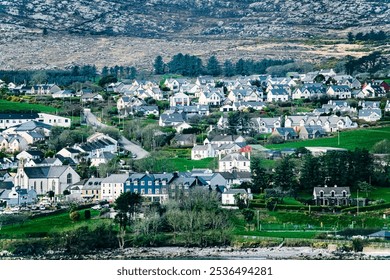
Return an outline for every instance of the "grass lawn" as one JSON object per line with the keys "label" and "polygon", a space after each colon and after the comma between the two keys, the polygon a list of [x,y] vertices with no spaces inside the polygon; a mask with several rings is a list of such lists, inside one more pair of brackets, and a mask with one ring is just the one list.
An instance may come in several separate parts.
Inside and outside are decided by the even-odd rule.
{"label": "grass lawn", "polygon": [[349,150],[353,150],[356,148],[364,148],[368,150],[372,148],[374,144],[384,139],[390,139],[390,127],[383,127],[379,128],[360,129],[345,131],[340,132],[340,145],[338,145],[338,138],[337,134],[332,137],[328,137],[319,139],[305,140],[280,144],[266,145],[266,148],[273,149],[291,148],[308,147],[327,147],[344,148]]}
{"label": "grass lawn", "polygon": [[200,160],[191,160],[187,158],[174,158],[169,160],[173,165],[174,166],[174,170],[179,171],[184,171],[201,168],[210,168],[215,169],[217,166],[217,160],[214,158],[208,158]]}
{"label": "grass lawn", "polygon": [[18,112],[22,111],[27,112],[32,110],[45,113],[57,113],[55,112],[60,110],[53,107],[39,104],[35,104],[25,103],[13,102],[6,100],[0,100],[0,113],[2,113],[6,111],[13,111]]}
{"label": "grass lawn", "polygon": [[41,217],[34,219],[28,220],[24,223],[19,225],[3,226],[0,232],[0,237],[15,238],[22,238],[26,237],[26,234],[33,233],[48,233],[61,232],[73,229],[80,226],[87,225],[96,225],[104,222],[104,220],[98,219],[93,219],[99,215],[99,211],[95,210],[91,210],[91,220],[85,220],[84,215],[85,209],[80,211],[80,220],[74,223],[69,217],[69,212],[59,214],[55,214],[50,216],[45,217]]}
{"label": "grass lawn", "polygon": [[[374,191],[368,193],[368,198],[371,199],[377,200],[382,199],[386,201],[386,202],[390,202],[390,187],[388,188],[377,188],[373,190]],[[364,192],[359,192],[359,196],[366,196],[366,193]]]}

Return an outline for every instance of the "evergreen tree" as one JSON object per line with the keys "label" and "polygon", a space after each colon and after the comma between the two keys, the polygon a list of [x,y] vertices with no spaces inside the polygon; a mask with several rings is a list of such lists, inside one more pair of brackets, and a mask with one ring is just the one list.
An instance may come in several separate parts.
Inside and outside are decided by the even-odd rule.
{"label": "evergreen tree", "polygon": [[354,41],[354,37],[352,32],[349,32],[347,36],[347,39],[349,43],[352,43]]}
{"label": "evergreen tree", "polygon": [[304,156],[303,161],[303,165],[301,170],[300,179],[299,178],[301,189],[308,191],[312,191],[313,187],[322,186],[324,183],[324,178],[321,165],[320,158],[316,157],[313,157],[311,153],[309,153]]}
{"label": "evergreen tree", "polygon": [[165,72],[165,65],[161,56],[159,56],[161,55],[157,56],[154,62],[154,74],[159,75],[166,73]]}
{"label": "evergreen tree", "polygon": [[233,64],[230,60],[226,60],[224,63],[224,75],[227,77],[231,77],[235,75],[235,69]]}
{"label": "evergreen tree", "polygon": [[208,61],[207,64],[207,70],[208,74],[212,75],[213,76],[217,76],[221,75],[222,72],[221,67],[219,62],[215,56],[211,56]]}
{"label": "evergreen tree", "polygon": [[251,159],[251,165],[252,185],[252,192],[255,193],[262,193],[260,192],[268,187],[268,183],[269,177],[267,173],[266,174],[266,170],[262,165],[261,158],[254,155]]}
{"label": "evergreen tree", "polygon": [[294,170],[295,166],[293,162],[290,157],[287,156],[282,159],[279,165],[275,168],[274,179],[274,185],[282,190],[287,191],[294,191],[294,190],[296,186],[296,181],[295,172]]}

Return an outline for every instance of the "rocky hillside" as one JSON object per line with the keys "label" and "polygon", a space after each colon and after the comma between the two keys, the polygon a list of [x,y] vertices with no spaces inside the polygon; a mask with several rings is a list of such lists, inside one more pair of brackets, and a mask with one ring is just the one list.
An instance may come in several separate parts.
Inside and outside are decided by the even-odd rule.
{"label": "rocky hillside", "polygon": [[346,55],[361,56],[361,46],[324,44],[318,43],[308,45],[300,44],[301,40],[290,41],[289,38],[322,38],[326,39],[345,38],[348,31],[390,30],[390,0],[264,0],[260,1],[252,0],[92,0],[2,0],[0,4],[0,69],[36,69],[65,68],[73,65],[94,64],[98,66],[130,65],[151,71],[153,60],[157,55],[162,55],[166,61],[179,52],[197,55],[203,58],[215,55],[222,61],[226,59],[248,58],[259,59],[264,58],[306,60],[315,61],[331,57],[342,57]]}
{"label": "rocky hillside", "polygon": [[211,35],[221,37],[268,37],[272,36],[283,37],[301,37],[313,35],[320,35],[331,29],[344,29],[349,27],[368,28],[382,27],[390,23],[390,0],[279,0],[243,0],[237,1],[223,0],[95,0],[5,0],[0,3],[0,20],[1,30],[11,32],[17,30],[32,31],[41,30],[88,34],[117,35],[144,37],[160,37],[195,36]]}

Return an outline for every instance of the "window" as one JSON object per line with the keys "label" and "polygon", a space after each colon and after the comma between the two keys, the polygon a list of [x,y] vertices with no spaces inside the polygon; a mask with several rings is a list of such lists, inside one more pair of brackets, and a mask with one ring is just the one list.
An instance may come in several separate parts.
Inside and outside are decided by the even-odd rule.
{"label": "window", "polygon": [[320,197],[323,197],[324,196],[324,192],[322,191],[320,191]]}
{"label": "window", "polygon": [[134,186],[138,186],[138,181],[136,179],[134,182]]}
{"label": "window", "polygon": [[345,196],[346,198],[346,191],[344,191],[342,193],[344,198]]}
{"label": "window", "polygon": [[144,186],[145,185],[145,181],[141,181],[141,186]]}
{"label": "window", "polygon": [[331,191],[331,197],[335,197],[335,192],[333,191]]}
{"label": "window", "polygon": [[150,187],[148,190],[148,194],[153,194],[153,191]]}
{"label": "window", "polygon": [[148,181],[148,186],[151,186],[152,185],[152,181]]}
{"label": "window", "polygon": [[145,190],[143,189],[141,189],[141,195],[144,195],[145,194]]}
{"label": "window", "polygon": [[159,189],[156,189],[155,192],[155,194],[159,194]]}
{"label": "window", "polygon": [[72,184],[72,175],[73,174],[69,173],[67,175],[67,184]]}

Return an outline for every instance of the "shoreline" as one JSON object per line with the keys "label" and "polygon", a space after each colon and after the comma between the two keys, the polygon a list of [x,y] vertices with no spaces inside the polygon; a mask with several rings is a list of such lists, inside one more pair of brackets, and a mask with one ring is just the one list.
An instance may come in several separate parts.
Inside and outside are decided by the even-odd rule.
{"label": "shoreline", "polygon": [[101,250],[85,254],[76,255],[59,252],[50,251],[43,255],[33,256],[23,256],[13,255],[6,252],[0,252],[0,259],[15,260],[117,260],[197,260],[211,259],[220,260],[301,260],[390,260],[390,250],[381,251],[369,250],[366,252],[342,252],[325,249],[320,249],[309,247],[270,247],[248,248],[220,247],[208,247],[204,248],[188,247],[141,247],[139,248],[130,248],[110,250]]}

